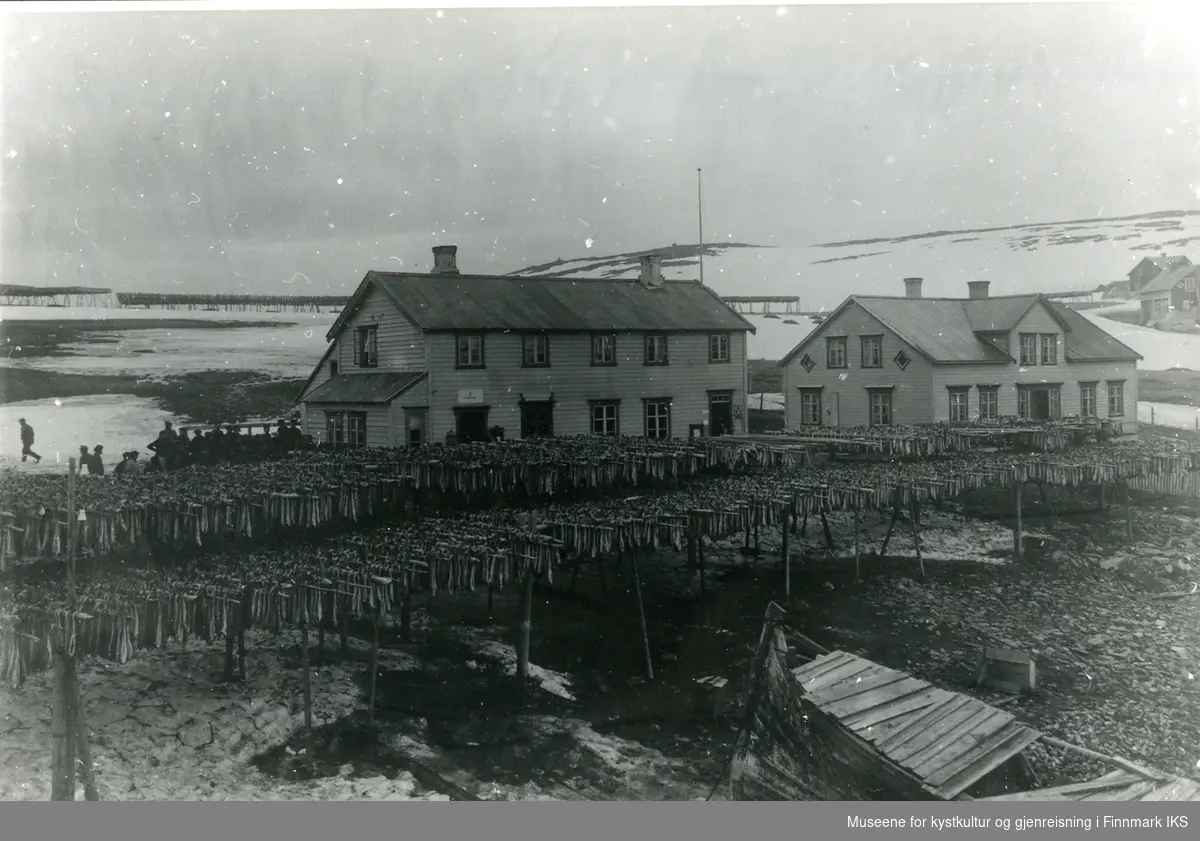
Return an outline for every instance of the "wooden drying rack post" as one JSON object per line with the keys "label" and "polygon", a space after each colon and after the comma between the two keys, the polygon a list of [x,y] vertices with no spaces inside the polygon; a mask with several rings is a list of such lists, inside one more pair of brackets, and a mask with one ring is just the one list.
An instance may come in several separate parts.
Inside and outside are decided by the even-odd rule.
{"label": "wooden drying rack post", "polygon": [[[529,679],[530,651],[534,576],[532,570],[524,569],[523,574],[521,602],[521,618],[518,631],[518,647],[517,674],[522,702],[526,699]],[[528,520],[528,528],[531,541],[537,532],[535,514],[530,512]]]}
{"label": "wooden drying rack post", "polygon": [[74,801],[76,797],[76,762],[80,763],[79,777],[83,784],[86,801],[98,801],[87,734],[86,718],[78,682],[75,648],[67,634],[74,634],[74,623],[84,615],[78,613],[75,571],[75,560],[78,524],[85,518],[82,510],[76,511],[77,460],[71,457],[68,462],[68,494],[66,515],[68,536],[67,569],[68,608],[63,617],[64,625],[57,633],[51,628],[51,643],[53,647],[54,674],[53,737],[51,801]]}

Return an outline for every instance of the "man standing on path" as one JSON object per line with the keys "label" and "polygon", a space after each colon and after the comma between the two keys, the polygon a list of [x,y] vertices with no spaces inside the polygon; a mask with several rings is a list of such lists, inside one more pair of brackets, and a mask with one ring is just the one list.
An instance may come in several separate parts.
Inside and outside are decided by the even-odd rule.
{"label": "man standing on path", "polygon": [[41,457],[31,449],[34,442],[34,431],[24,418],[20,418],[19,421],[21,433],[22,451],[22,462],[25,462],[31,456],[35,459],[37,463],[40,463]]}

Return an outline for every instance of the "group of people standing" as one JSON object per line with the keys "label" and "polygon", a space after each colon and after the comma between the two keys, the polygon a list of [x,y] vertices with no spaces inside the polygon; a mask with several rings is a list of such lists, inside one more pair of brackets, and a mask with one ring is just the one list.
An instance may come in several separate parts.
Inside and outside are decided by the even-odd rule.
{"label": "group of people standing", "polygon": [[[124,453],[112,471],[114,476],[128,476],[173,470],[193,464],[210,464],[264,459],[312,446],[311,437],[303,434],[296,422],[281,419],[275,424],[276,430],[272,435],[272,424],[263,424],[259,434],[250,427],[245,435],[239,425],[216,426],[205,434],[204,430],[196,430],[190,436],[187,429],[176,431],[172,422],[167,421],[155,440],[146,445],[153,455],[145,462],[139,460],[140,452],[135,450]],[[105,475],[103,445],[96,445],[90,453],[87,446],[80,446],[79,469],[89,475]],[[40,464],[41,456],[33,451],[34,429],[21,417],[22,462],[32,458]]]}

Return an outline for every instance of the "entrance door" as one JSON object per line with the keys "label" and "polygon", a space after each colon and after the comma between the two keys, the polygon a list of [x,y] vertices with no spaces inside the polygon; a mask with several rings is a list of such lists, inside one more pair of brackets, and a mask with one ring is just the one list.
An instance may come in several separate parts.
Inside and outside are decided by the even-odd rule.
{"label": "entrance door", "polygon": [[465,443],[480,442],[489,440],[488,427],[488,409],[484,407],[456,408],[456,431],[458,443]]}
{"label": "entrance door", "polygon": [[1050,398],[1049,391],[1045,389],[1033,389],[1031,396],[1031,408],[1033,420],[1047,420],[1051,418],[1050,407]]}
{"label": "entrance door", "polygon": [[548,401],[532,401],[521,404],[521,438],[546,437],[553,436],[553,404]]}
{"label": "entrance door", "polygon": [[405,442],[411,446],[419,446],[426,442],[427,430],[427,409],[405,409]]}
{"label": "entrance door", "polygon": [[733,433],[732,393],[712,393],[709,398],[709,409],[710,435],[717,436]]}

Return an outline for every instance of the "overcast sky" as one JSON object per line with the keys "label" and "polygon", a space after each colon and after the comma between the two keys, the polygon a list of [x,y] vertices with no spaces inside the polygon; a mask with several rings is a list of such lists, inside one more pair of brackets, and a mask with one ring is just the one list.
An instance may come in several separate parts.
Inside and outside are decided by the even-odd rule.
{"label": "overcast sky", "polygon": [[165,291],[322,292],[353,287],[369,268],[428,270],[431,245],[456,242],[463,271],[504,272],[556,258],[609,253],[696,240],[696,167],[705,168],[706,238],[766,244],[791,244],[1200,207],[1200,16],[1108,4],[1029,6],[924,6],[485,11],[256,12],[17,15],[4,20],[1,165],[2,280],[11,283],[64,283]]}

